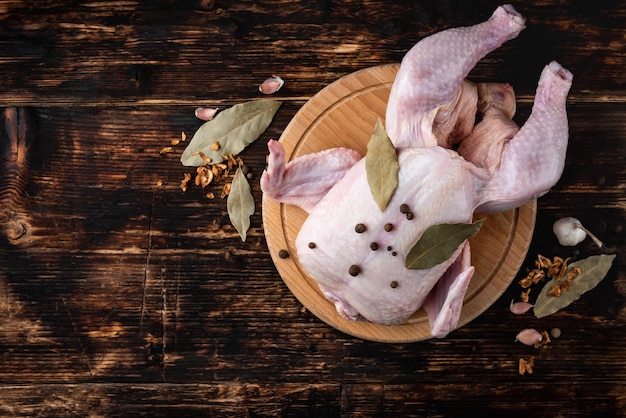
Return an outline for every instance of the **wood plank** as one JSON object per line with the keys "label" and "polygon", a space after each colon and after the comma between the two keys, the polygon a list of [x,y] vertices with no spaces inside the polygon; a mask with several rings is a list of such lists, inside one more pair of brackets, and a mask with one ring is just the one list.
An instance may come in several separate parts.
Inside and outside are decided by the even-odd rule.
{"label": "wood plank", "polygon": [[[451,382],[444,384],[416,383],[339,385],[335,384],[257,384],[251,383],[155,385],[135,384],[76,384],[0,386],[0,413],[6,416],[24,417],[29,416],[71,417],[82,416],[140,416],[163,417],[177,416],[264,417],[376,417],[395,416],[412,417],[435,416],[466,416],[469,410],[492,415],[552,417],[556,413],[574,417],[597,415],[612,417],[621,416],[625,406],[624,384],[601,384],[552,382],[547,384],[537,384],[525,382],[519,381],[495,385],[488,381],[476,382],[472,385],[459,384]],[[515,408],[511,408],[511,399],[516,399]]]}
{"label": "wood plank", "polygon": [[115,384],[24,386],[0,386],[0,413],[5,416],[77,417],[81,416],[145,416],[156,417],[187,416],[254,417],[300,417],[304,416],[329,417],[338,415],[338,386],[331,384],[310,385],[306,384],[279,384],[265,385],[241,383],[225,384],[149,385],[137,384],[133,385]]}
{"label": "wood plank", "polygon": [[[403,1],[390,3],[382,0],[333,2],[319,1],[306,3],[284,1],[266,2],[260,8],[255,1],[225,2],[212,1],[183,3],[160,0],[147,4],[132,2],[92,2],[81,5],[66,1],[49,1],[35,8],[27,1],[4,3],[2,13],[3,32],[0,41],[0,74],[4,83],[0,96],[1,106],[57,106],[78,105],[85,106],[191,104],[202,102],[217,104],[234,98],[259,97],[256,86],[271,74],[281,75],[286,81],[280,97],[297,98],[308,97],[342,75],[374,65],[397,62],[416,41],[432,33],[450,27],[474,24],[487,18],[500,2],[470,1],[448,3]],[[570,0],[520,5],[519,9],[528,19],[527,29],[518,38],[491,54],[476,67],[471,76],[478,81],[505,81],[511,83],[527,99],[534,91],[540,70],[549,60],[558,59],[576,75],[570,100],[624,101],[626,52],[622,29],[626,10],[624,1],[582,3]]]}
{"label": "wood plank", "polygon": [[[625,292],[624,257],[619,257],[606,280],[572,307],[544,322],[527,317],[512,317],[507,311],[509,300],[518,297],[520,288],[513,286],[486,313],[445,340],[403,345],[368,343],[333,330],[302,308],[277,276],[264,242],[259,208],[253,217],[250,238],[243,244],[228,221],[224,202],[205,200],[204,191],[193,188],[183,194],[178,185],[187,169],[181,166],[176,155],[159,156],[159,150],[183,130],[189,133],[200,124],[193,118],[192,109],[177,107],[160,109],[112,108],[52,108],[31,110],[38,132],[29,153],[25,181],[19,185],[8,176],[2,181],[15,211],[24,214],[32,232],[27,241],[3,239],[0,261],[4,320],[0,374],[3,383],[131,381],[184,383],[219,381],[322,383],[328,380],[354,383],[417,380],[443,385],[453,377],[460,384],[472,384],[477,374],[503,382],[517,378],[517,358],[534,354],[537,358],[536,378],[545,384],[558,377],[577,382],[618,382],[626,379],[626,367],[621,351],[626,337],[623,304]],[[612,158],[611,150],[623,143],[621,107],[605,105],[571,107],[572,132],[582,132],[585,138],[596,131],[587,115],[594,113],[593,124],[606,125],[607,142],[599,144],[600,170],[617,174],[594,192],[586,219],[598,219],[605,224],[604,236],[612,247],[623,252],[625,237],[617,232],[624,217],[619,203],[623,172],[620,158]],[[567,173],[564,184],[539,200],[541,205],[535,239],[524,268],[531,268],[537,254],[563,254],[549,228],[556,217],[569,214],[560,200],[566,189],[576,188]],[[566,343],[553,342],[552,349],[537,352],[512,342],[517,331],[530,326],[540,328],[562,327]],[[258,176],[265,162],[265,140],[277,136],[298,107],[288,103],[265,135],[241,155]],[[586,156],[582,143],[573,142],[576,152],[567,170],[578,167]],[[260,202],[260,188],[253,182],[254,197]],[[591,242],[575,251],[593,252]]]}

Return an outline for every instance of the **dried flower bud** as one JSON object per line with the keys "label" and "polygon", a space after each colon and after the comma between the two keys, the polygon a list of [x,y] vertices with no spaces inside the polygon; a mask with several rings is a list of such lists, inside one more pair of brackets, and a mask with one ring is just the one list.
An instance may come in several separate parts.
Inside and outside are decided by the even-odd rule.
{"label": "dried flower bud", "polygon": [[529,311],[534,305],[531,304],[527,302],[516,302],[514,303],[511,299],[510,310],[511,312],[518,315],[523,314]]}
{"label": "dried flower bud", "polygon": [[213,119],[219,110],[218,108],[204,108],[198,107],[200,108],[195,109],[195,115],[198,119],[206,121]]}
{"label": "dried flower bud", "polygon": [[518,333],[516,337],[516,341],[518,341],[526,345],[533,346],[541,342],[543,338],[542,334],[537,331],[538,330],[532,329],[524,329]]}
{"label": "dried flower bud", "polygon": [[272,94],[278,91],[284,85],[284,81],[279,77],[274,75],[266,80],[259,86],[259,91],[264,94]]}

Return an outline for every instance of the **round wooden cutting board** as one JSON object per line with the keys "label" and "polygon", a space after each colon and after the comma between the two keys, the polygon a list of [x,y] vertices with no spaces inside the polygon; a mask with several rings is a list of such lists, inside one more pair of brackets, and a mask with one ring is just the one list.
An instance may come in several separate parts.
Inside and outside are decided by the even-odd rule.
{"label": "round wooden cutting board", "polygon": [[[399,65],[394,64],[368,68],[348,75],[336,81],[319,92],[301,108],[280,137],[289,161],[299,156],[335,147],[350,147],[365,155],[367,144],[371,136],[376,120],[380,117],[384,121],[387,99]],[[304,306],[325,323],[347,334],[367,340],[393,343],[418,341],[432,338],[426,313],[421,308],[404,323],[396,326],[386,326],[364,321],[350,321],[338,315],[333,304],[324,297],[317,284],[306,272],[299,263],[294,243],[300,228],[307,216],[306,212],[294,206],[278,203],[263,196],[263,219],[267,243],[278,272],[289,289]],[[524,260],[532,237],[536,215],[536,201],[532,200],[520,208],[499,214],[489,215],[476,214],[475,219],[486,218],[480,232],[470,240],[473,265],[476,269],[465,298],[458,327],[463,326],[483,312],[496,301],[512,281]],[[286,250],[290,255],[286,258],[278,257],[281,250]]]}

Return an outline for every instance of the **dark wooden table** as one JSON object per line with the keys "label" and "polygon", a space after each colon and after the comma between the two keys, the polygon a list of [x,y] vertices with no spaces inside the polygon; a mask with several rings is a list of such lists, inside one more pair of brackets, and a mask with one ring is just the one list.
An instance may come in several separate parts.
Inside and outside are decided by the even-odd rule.
{"label": "dark wooden table", "polygon": [[[471,80],[510,82],[518,92],[518,123],[528,117],[540,69],[554,58],[575,73],[568,105],[571,138],[564,175],[551,192],[539,199],[536,229],[528,256],[517,278],[496,303],[474,321],[443,339],[407,344],[385,344],[361,340],[332,329],[303,308],[285,286],[273,265],[264,237],[259,177],[265,165],[267,139],[278,137],[299,108],[316,92],[340,77],[368,66],[398,62],[414,43],[432,32],[485,20],[498,4],[492,1],[171,1],[0,1],[0,105],[3,109],[0,155],[0,416],[346,416],[466,416],[471,413],[517,416],[626,416],[626,253],[625,249],[626,179],[626,1],[533,1],[514,5],[527,17],[527,30],[482,61],[470,75]],[[287,82],[274,97],[284,103],[266,133],[240,155],[255,175],[252,187],[257,206],[245,244],[229,222],[225,200],[205,198],[209,190],[218,196],[227,178],[202,189],[180,190],[180,180],[194,170],[180,165],[181,143],[169,155],[159,153],[184,131],[189,138],[202,123],[193,117],[196,106],[226,107],[262,96],[256,86],[273,73]],[[508,304],[521,293],[518,283],[538,255],[581,257],[599,252],[589,239],[571,249],[559,246],[550,227],[561,216],[576,216],[618,256],[604,281],[568,308],[543,319],[509,313]],[[528,328],[561,329],[562,336],[539,350],[513,342],[517,331]],[[518,360],[535,356],[534,374],[519,375]]]}

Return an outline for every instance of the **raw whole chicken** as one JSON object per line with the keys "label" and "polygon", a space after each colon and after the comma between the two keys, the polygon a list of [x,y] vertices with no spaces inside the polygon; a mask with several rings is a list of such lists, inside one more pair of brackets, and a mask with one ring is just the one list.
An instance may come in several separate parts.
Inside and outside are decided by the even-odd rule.
{"label": "raw whole chicken", "polygon": [[398,325],[423,306],[428,316],[431,335],[442,339],[457,326],[466,289],[475,270],[470,264],[470,248],[467,240],[460,244],[448,260],[427,269],[407,269],[404,261],[409,251],[429,226],[445,223],[470,223],[475,211],[490,213],[510,210],[544,194],[557,182],[563,172],[568,136],[566,101],[573,75],[556,62],[550,62],[541,72],[531,116],[520,129],[511,119],[516,107],[513,89],[507,84],[472,84],[464,79],[483,56],[519,34],[526,21],[511,5],[502,5],[485,22],[469,27],[453,28],[430,36],[417,43],[403,59],[390,93],[386,116],[386,131],[396,150],[399,164],[398,185],[386,209],[382,212],[373,199],[366,176],[365,158],[349,148],[337,148],[302,156],[287,163],[282,144],[270,140],[268,166],[261,179],[262,191],[272,199],[304,208],[309,214],[295,241],[299,261],[343,317],[354,320],[366,320],[385,325]]}

